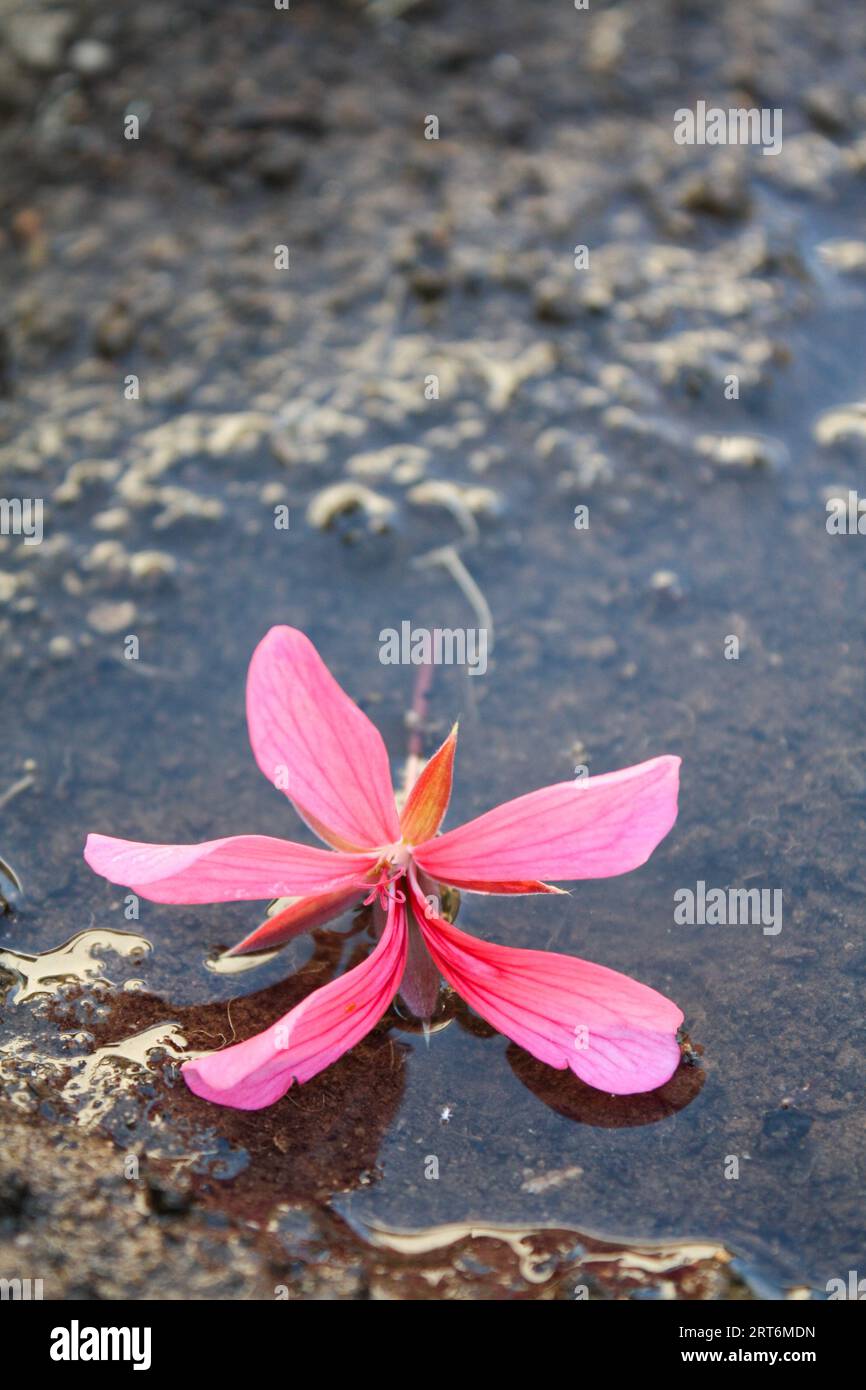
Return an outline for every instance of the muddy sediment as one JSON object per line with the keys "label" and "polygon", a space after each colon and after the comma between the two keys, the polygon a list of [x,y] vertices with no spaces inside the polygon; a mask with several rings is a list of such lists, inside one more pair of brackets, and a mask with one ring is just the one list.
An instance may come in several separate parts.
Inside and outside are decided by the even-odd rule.
{"label": "muddy sediment", "polygon": [[[863,486],[866,109],[859,5],[628,3],[590,10],[508,3],[329,4],[112,7],[99,1],[21,8],[0,4],[0,497],[42,500],[41,543],[0,535],[0,1275],[44,1278],[46,1297],[567,1298],[820,1296],[863,1259],[864,928],[863,537],[828,532],[828,501]],[[477,623],[479,592],[496,630],[487,674],[437,669],[421,734],[426,753],[462,718],[449,826],[584,765],[601,772],[668,751],[684,758],[680,820],[647,866],[626,878],[577,885],[570,899],[466,899],[459,925],[501,943],[575,952],[645,980],[682,1004],[689,1047],[678,1075],[652,1097],[608,1098],[535,1062],[450,998],[429,1043],[394,1011],[340,1063],[259,1115],[220,1111],[190,1095],[177,1074],[182,1057],[263,1028],[369,945],[369,923],[348,916],[241,975],[207,967],[256,923],[248,906],[126,908],[123,892],[90,875],[80,855],[87,831],[179,843],[237,833],[306,834],[256,769],[245,736],[242,683],[253,644],[276,621],[301,626],[383,732],[400,778],[415,671],[379,662],[382,629]],[[675,144],[674,111],[699,101],[783,109],[782,152]],[[699,882],[782,891],[783,926],[676,924],[673,894]]]}

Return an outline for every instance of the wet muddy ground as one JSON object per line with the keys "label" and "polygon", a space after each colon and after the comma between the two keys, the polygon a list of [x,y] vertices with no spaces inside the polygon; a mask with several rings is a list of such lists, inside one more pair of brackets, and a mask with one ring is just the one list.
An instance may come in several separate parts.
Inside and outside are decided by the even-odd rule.
{"label": "wet muddy ground", "polygon": [[[45,500],[42,544],[0,536],[0,1047],[0,1275],[43,1278],[46,1298],[824,1297],[827,1280],[864,1267],[864,988],[866,984],[864,536],[827,534],[827,498],[861,488],[866,442],[863,313],[866,296],[866,21],[858,3],[601,4],[297,3],[27,6],[0,4],[0,264],[4,283],[0,373],[0,497]],[[255,906],[142,907],[138,921],[80,858],[87,831],[174,842],[238,833],[307,834],[253,764],[242,714],[246,661],[271,623],[299,625],[383,731],[400,779],[415,670],[378,662],[380,629],[476,625],[479,600],[490,606],[496,641],[486,676],[438,668],[422,733],[426,753],[462,718],[451,824],[586,765],[596,773],[669,751],[684,758],[680,821],[646,866],[628,877],[578,885],[570,899],[463,900],[459,925],[491,940],[574,952],[639,977],[682,1004],[689,1043],[680,1072],[654,1095],[612,1099],[534,1061],[445,994],[429,1040],[396,1011],[340,1063],[263,1113],[228,1113],[191,1096],[176,1072],[183,1055],[253,1034],[367,949],[370,923],[351,916],[238,975],[213,962],[255,924]],[[699,100],[784,109],[783,152],[675,145],[672,113]],[[677,926],[673,894],[697,884],[781,890],[784,925]]]}

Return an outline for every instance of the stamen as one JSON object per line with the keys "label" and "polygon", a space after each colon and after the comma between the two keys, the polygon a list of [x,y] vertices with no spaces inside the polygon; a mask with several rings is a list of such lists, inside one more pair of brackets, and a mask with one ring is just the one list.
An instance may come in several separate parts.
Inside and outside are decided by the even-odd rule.
{"label": "stamen", "polygon": [[404,871],[402,867],[398,867],[395,872],[389,876],[387,868],[383,868],[381,877],[364,900],[364,905],[371,905],[378,896],[380,906],[386,911],[390,900],[398,904],[406,903],[406,895],[394,885],[403,877]]}

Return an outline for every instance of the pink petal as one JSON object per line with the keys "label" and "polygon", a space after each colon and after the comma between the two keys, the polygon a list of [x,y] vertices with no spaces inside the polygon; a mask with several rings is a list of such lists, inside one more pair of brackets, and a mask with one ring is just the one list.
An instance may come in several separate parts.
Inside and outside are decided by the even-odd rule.
{"label": "pink petal", "polygon": [[341,888],[331,892],[300,898],[278,913],[269,918],[227,953],[232,956],[272,949],[281,946],[302,933],[324,924],[359,902],[364,891],[369,886],[366,880],[359,878],[348,888]]}
{"label": "pink petal", "polygon": [[402,839],[409,844],[426,841],[436,834],[446,811],[451,792],[458,726],[456,722],[448,737],[426,764],[411,789],[400,819]]}
{"label": "pink petal", "polygon": [[414,848],[413,859],[432,877],[457,887],[475,888],[498,881],[595,879],[623,873],[642,865],[676,820],[680,758],[664,756],[613,773],[557,784],[528,794],[500,806],[474,820]]}
{"label": "pink petal", "polygon": [[677,1006],[656,991],[620,973],[570,956],[494,945],[469,936],[442,919],[430,915],[416,883],[411,886],[416,916],[434,961],[453,988],[493,1026],[544,1063],[559,1069],[568,1067],[587,1084],[618,1095],[650,1091],[666,1082],[677,1068],[681,1054],[675,1036],[684,1016]]}
{"label": "pink petal", "polygon": [[247,684],[247,711],[250,740],[259,767],[274,784],[283,790],[312,828],[336,848],[353,849],[388,845],[400,837],[387,750],[377,729],[334,679],[309,639],[296,629],[280,625],[271,629],[258,645],[250,663]]}
{"label": "pink petal", "polygon": [[193,845],[155,845],[90,834],[83,854],[90,868],[110,881],[127,887],[140,896],[155,902],[196,904],[307,895],[348,887],[374,867],[376,858],[367,854],[344,854],[266,836],[250,835],[224,838]]}
{"label": "pink petal", "polygon": [[490,895],[524,895],[543,894],[568,896],[568,892],[538,880],[510,881],[502,881],[493,879],[479,880],[461,880],[459,884],[453,880],[449,880],[452,886],[458,887],[462,890]]}
{"label": "pink petal", "polygon": [[182,1073],[191,1090],[202,1097],[222,1105],[248,1110],[263,1108],[279,1099],[294,1082],[305,1082],[331,1064],[368,1034],[387,1010],[399,986],[407,955],[406,906],[391,899],[385,931],[371,954],[361,964],[317,990],[268,1029],[250,1039],[183,1064]]}

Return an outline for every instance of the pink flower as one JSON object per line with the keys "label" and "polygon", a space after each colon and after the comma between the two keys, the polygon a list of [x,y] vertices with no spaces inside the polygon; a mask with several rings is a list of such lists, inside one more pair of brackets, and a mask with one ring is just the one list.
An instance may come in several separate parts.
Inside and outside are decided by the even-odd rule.
{"label": "pink flower", "polygon": [[90,834],[84,856],[94,871],[154,902],[197,903],[290,896],[296,900],[233,948],[238,953],[275,947],[362,901],[377,901],[384,924],[378,943],[363,963],[323,986],[258,1036],[184,1063],[183,1074],[193,1092],[219,1104],[245,1109],[266,1107],[334,1062],[373,1029],[399,991],[420,1017],[430,1017],[440,973],[485,1020],[540,1060],[558,1069],[569,1068],[591,1086],[620,1095],[651,1090],[668,1080],[679,1063],[680,1008],[654,990],[610,969],[569,956],[494,945],[468,935],[438,915],[437,884],[488,894],[558,893],[543,880],[574,880],[623,874],[643,864],[676,820],[679,758],[666,755],[614,773],[548,786],[501,805],[465,825],[438,835],[450,796],[457,726],[420,773],[398,815],[385,743],[372,723],[339,686],[304,633],[281,625],[270,630],[253,654],[247,681],[247,713],[252,748],[260,768],[288,797],[329,850],[249,834],[192,845],[150,845]]}

